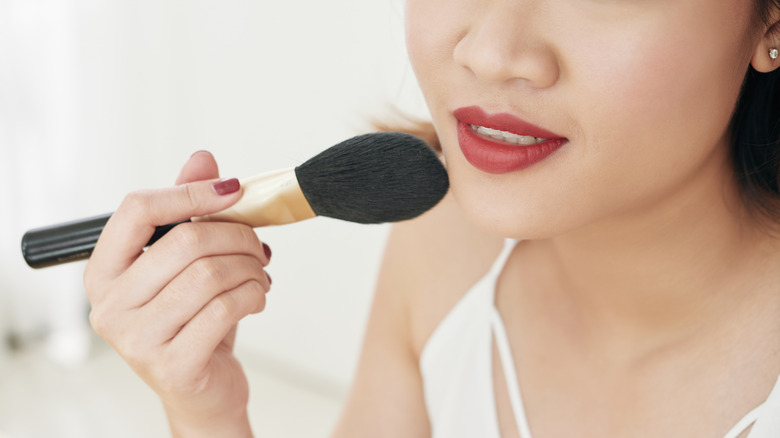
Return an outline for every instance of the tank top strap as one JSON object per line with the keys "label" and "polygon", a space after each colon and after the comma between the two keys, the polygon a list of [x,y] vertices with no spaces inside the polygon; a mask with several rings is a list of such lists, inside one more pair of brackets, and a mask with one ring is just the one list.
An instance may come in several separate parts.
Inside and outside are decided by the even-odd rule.
{"label": "tank top strap", "polygon": [[[740,435],[749,427],[755,423],[760,414],[762,410],[763,404],[753,409],[734,425],[730,431],[723,438],[736,438]],[[748,437],[753,437],[756,435],[751,432]]]}
{"label": "tank top strap", "polygon": [[493,308],[491,322],[492,331],[501,362],[504,377],[516,426],[521,438],[532,438],[526,414],[519,383],[517,377],[517,373],[508,339],[507,333],[498,309],[494,306]]}
{"label": "tank top strap", "polygon": [[780,375],[774,387],[765,402],[755,409],[753,414],[755,422],[749,434],[749,438],[769,438],[780,437]]}

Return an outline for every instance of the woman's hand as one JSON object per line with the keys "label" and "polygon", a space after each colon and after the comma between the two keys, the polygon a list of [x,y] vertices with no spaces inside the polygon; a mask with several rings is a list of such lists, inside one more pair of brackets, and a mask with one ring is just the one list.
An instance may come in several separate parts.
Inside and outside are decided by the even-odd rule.
{"label": "woman's hand", "polygon": [[262,269],[269,263],[270,251],[247,225],[211,222],[186,223],[176,227],[144,252],[143,248],[157,226],[223,210],[237,201],[242,193],[236,180],[218,181],[217,165],[210,153],[200,152],[193,155],[183,168],[174,188],[136,192],[128,195],[105,227],[85,271],[84,282],[92,308],[90,320],[96,332],[106,339],[133,369],[162,399],[174,436],[251,436],[247,418],[248,384],[240,365],[232,353],[237,322],[249,314],[260,312],[265,307],[265,294],[270,288],[270,279]]}

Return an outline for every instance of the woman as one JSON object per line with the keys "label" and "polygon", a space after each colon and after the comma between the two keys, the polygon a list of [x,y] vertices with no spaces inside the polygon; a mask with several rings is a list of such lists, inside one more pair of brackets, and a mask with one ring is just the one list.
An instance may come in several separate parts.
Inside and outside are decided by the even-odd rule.
{"label": "woman", "polygon": [[[649,0],[407,0],[407,40],[411,61],[428,105],[451,180],[451,194],[428,214],[394,227],[389,240],[355,382],[334,436],[472,437],[656,437],[780,436],[780,389],[772,393],[780,373],[780,216],[778,122],[774,84],[778,62],[780,7],[772,0]],[[95,327],[162,398],[174,436],[251,436],[246,414],[247,382],[231,351],[237,321],[262,309],[271,280],[262,270],[272,254],[247,226],[204,222],[178,227],[144,253],[140,250],[155,226],[221,210],[236,201],[242,192],[235,179],[219,180],[213,157],[201,151],[183,167],[176,188],[129,194],[106,228],[84,275]]]}

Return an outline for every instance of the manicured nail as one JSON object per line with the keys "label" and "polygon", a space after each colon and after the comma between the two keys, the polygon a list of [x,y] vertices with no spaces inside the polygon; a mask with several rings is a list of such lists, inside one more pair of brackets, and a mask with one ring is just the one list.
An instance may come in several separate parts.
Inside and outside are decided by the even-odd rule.
{"label": "manicured nail", "polygon": [[271,276],[266,273],[269,283],[269,287],[272,283],[272,279]]}
{"label": "manicured nail", "polygon": [[271,248],[265,243],[263,243],[263,249],[268,259],[270,260],[272,253]]}
{"label": "manicured nail", "polygon": [[214,191],[219,195],[227,195],[235,192],[239,190],[240,186],[239,180],[235,178],[228,179],[224,179],[216,182],[212,184]]}

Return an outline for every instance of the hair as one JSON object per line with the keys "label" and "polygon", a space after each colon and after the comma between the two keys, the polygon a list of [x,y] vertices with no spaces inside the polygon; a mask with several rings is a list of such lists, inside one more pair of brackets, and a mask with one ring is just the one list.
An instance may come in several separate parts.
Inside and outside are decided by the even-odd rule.
{"label": "hair", "polygon": [[[776,223],[780,223],[780,69],[767,73],[759,73],[750,66],[745,77],[742,90],[731,123],[732,142],[731,155],[741,197],[747,211],[754,217],[764,218]],[[771,27],[773,12],[780,11],[780,0],[756,0],[756,8],[758,24]]]}
{"label": "hair", "polygon": [[[780,69],[767,73],[759,73],[750,66],[745,77],[740,95],[731,122],[731,157],[741,200],[746,211],[752,219],[776,225],[780,224]],[[427,142],[436,152],[441,152],[441,143],[431,122],[402,116],[391,122],[374,122],[375,127],[382,131],[401,131],[418,136]],[[755,0],[756,10],[756,24],[770,26],[774,17],[780,10],[780,0]]]}

